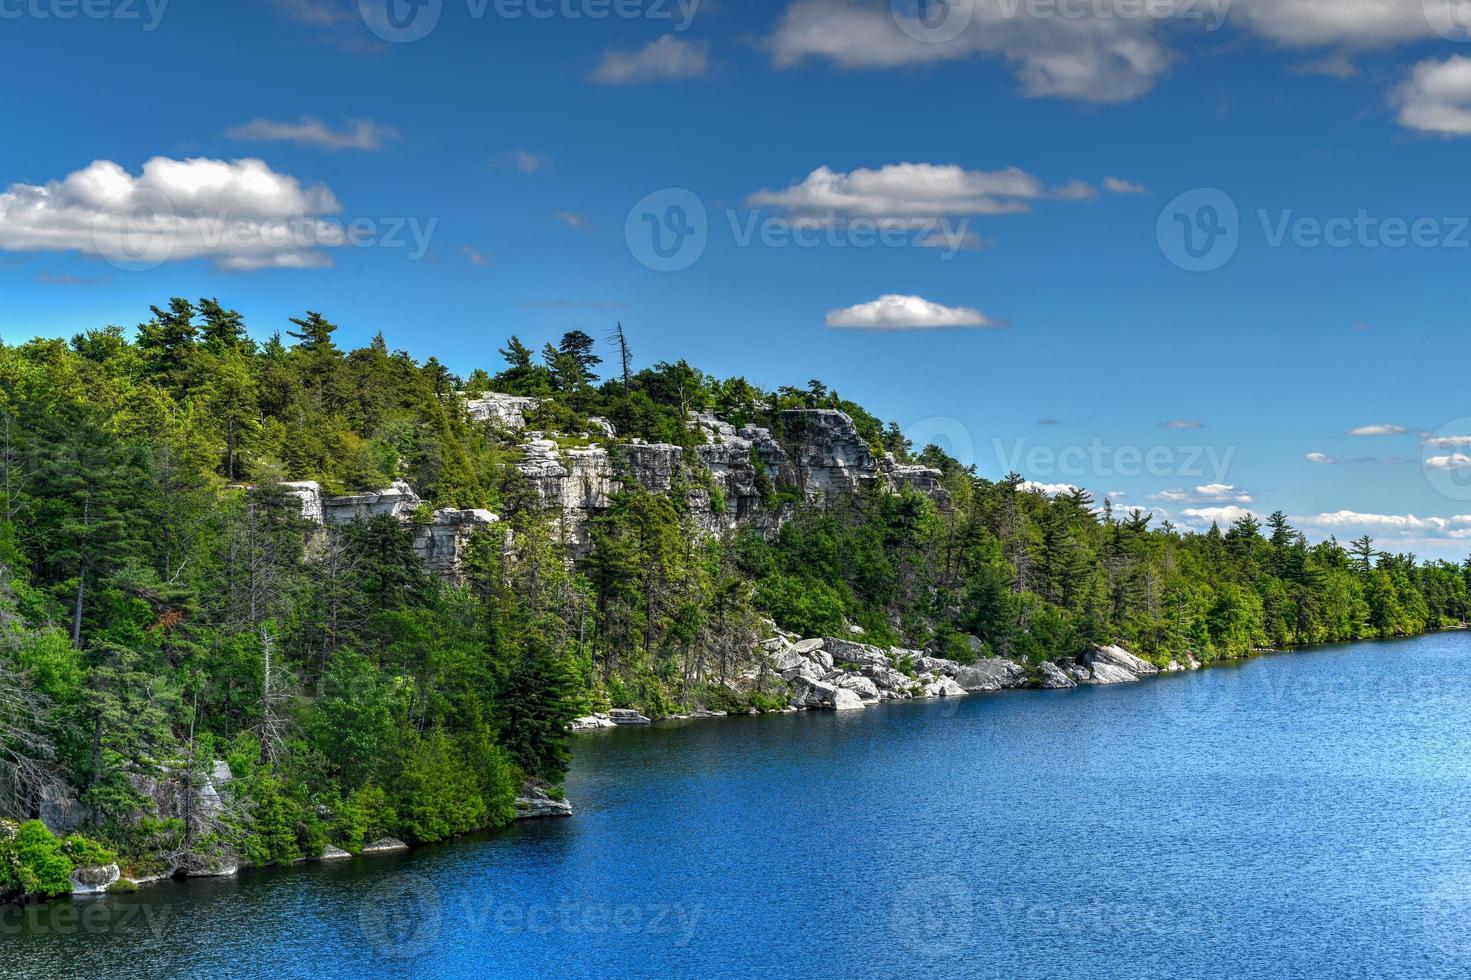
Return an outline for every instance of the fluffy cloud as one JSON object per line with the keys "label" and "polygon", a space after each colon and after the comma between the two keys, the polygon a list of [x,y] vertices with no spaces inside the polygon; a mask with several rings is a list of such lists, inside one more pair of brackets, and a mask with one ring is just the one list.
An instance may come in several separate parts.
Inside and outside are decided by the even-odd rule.
{"label": "fluffy cloud", "polygon": [[823,165],[798,182],[781,191],[763,190],[749,196],[747,203],[752,207],[775,206],[803,215],[842,214],[881,218],[916,219],[955,215],[999,215],[1030,211],[1033,202],[1050,197],[1078,200],[1078,182],[1050,192],[1039,178],[1016,167],[992,171],[968,170],[958,165],[902,162],[873,169],[861,168],[842,173]]}
{"label": "fluffy cloud", "polygon": [[1425,466],[1431,469],[1443,471],[1452,471],[1466,469],[1471,469],[1471,456],[1465,453],[1457,452],[1448,454],[1429,456],[1424,461]]}
{"label": "fluffy cloud", "polygon": [[709,70],[709,42],[680,40],[671,34],[663,36],[641,48],[633,51],[606,51],[601,62],[589,75],[589,80],[599,84],[612,85],[640,84],[656,81],[684,79],[705,76]]}
{"label": "fluffy cloud", "polygon": [[331,257],[322,249],[347,244],[344,226],[325,217],[341,211],[340,203],[324,184],[305,186],[294,177],[277,173],[258,158],[230,161],[196,158],[181,161],[157,156],[146,163],[136,176],[112,161],[98,161],[61,179],[41,185],[15,184],[0,194],[0,251],[73,251],[146,266],[206,256],[227,269],[301,268],[331,265]]}
{"label": "fluffy cloud", "polygon": [[1024,94],[1101,102],[1126,102],[1149,92],[1175,59],[1164,41],[1165,30],[1201,33],[1220,29],[1229,14],[1231,24],[1278,45],[1330,50],[1301,69],[1345,78],[1357,73],[1345,52],[1442,37],[1464,39],[1467,34],[1457,14],[1464,0],[1160,0],[1143,5],[1134,0],[1096,0],[1064,15],[1057,5],[1031,5],[1013,0],[949,0],[938,26],[919,18],[920,0],[792,0],[766,43],[775,66],[786,67],[816,58],[846,69],[875,69],[941,63],[977,57],[999,57],[1013,66]]}
{"label": "fluffy cloud", "polygon": [[924,24],[899,4],[867,0],[794,0],[766,44],[777,67],[788,67],[812,58],[827,60],[842,68],[884,68],[951,61],[978,56],[1001,57],[1013,65],[1025,94],[1036,97],[1054,96],[1096,102],[1124,102],[1142,95],[1169,66],[1171,57],[1156,38],[1152,20],[1146,17],[1033,17],[1008,0],[955,0],[948,11],[964,29],[952,38],[928,40]]}
{"label": "fluffy cloud", "polygon": [[1257,516],[1251,510],[1235,505],[1194,508],[1187,508],[1181,512],[1181,516],[1190,524],[1207,527],[1212,524],[1228,525],[1248,516]]}
{"label": "fluffy cloud", "polygon": [[1447,532],[1457,528],[1471,528],[1471,515],[1458,515],[1446,518],[1437,517],[1421,518],[1414,515],[1389,515],[1341,510],[1337,512],[1291,518],[1294,523],[1327,530],[1347,529],[1357,531],[1411,532],[1418,533],[1432,532],[1437,533]]}
{"label": "fluffy cloud", "polygon": [[1019,489],[1025,492],[1038,493],[1048,497],[1065,496],[1076,492],[1079,488],[1072,484],[1064,483],[1043,483],[1028,480],[1019,484]]}
{"label": "fluffy cloud", "polygon": [[1108,175],[1103,182],[1104,189],[1110,193],[1119,194],[1148,194],[1147,189],[1144,185]]}
{"label": "fluffy cloud", "polygon": [[975,309],[967,307],[948,307],[917,296],[885,295],[874,301],[828,312],[826,319],[827,326],[835,328],[880,329],[935,329],[965,327],[976,328],[998,327],[1002,325]]}
{"label": "fluffy cloud", "polygon": [[1162,491],[1152,496],[1151,499],[1171,503],[1223,503],[1248,504],[1253,502],[1253,496],[1234,485],[1215,483],[1198,486],[1192,489],[1174,489]]}
{"label": "fluffy cloud", "polygon": [[1444,61],[1426,60],[1416,65],[1409,79],[1400,86],[1396,93],[1400,123],[1407,128],[1446,135],[1471,135],[1471,57],[1457,56]]}
{"label": "fluffy cloud", "polygon": [[1359,437],[1363,437],[1406,434],[1408,430],[1401,426],[1393,424],[1378,424],[1358,427],[1350,430],[1349,435]]}
{"label": "fluffy cloud", "polygon": [[399,139],[396,129],[368,120],[354,121],[342,130],[336,130],[319,120],[305,115],[295,122],[281,122],[260,118],[225,131],[228,138],[244,141],[287,142],[333,150],[349,149],[367,151],[379,150],[388,142]]}

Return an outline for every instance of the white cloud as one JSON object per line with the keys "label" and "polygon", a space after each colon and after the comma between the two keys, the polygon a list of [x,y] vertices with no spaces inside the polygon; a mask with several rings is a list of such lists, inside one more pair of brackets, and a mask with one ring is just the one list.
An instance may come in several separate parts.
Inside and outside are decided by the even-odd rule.
{"label": "white cloud", "polygon": [[1292,69],[1296,73],[1306,75],[1318,75],[1337,79],[1341,81],[1357,77],[1360,73],[1358,67],[1344,54],[1336,53],[1301,64]]}
{"label": "white cloud", "polygon": [[1393,424],[1377,424],[1358,427],[1350,430],[1349,435],[1358,437],[1362,437],[1406,434],[1408,430],[1401,426]]}
{"label": "white cloud", "polygon": [[[1016,167],[993,171],[968,170],[956,164],[903,163],[840,172],[822,165],[801,181],[781,191],[761,190],[749,196],[747,202],[751,207],[776,206],[804,215],[842,214],[884,218],[919,219],[953,215],[999,215],[1030,211],[1032,202],[1061,193],[1049,191],[1040,179]],[[1071,185],[1061,190],[1076,194],[1077,188]]]}
{"label": "white cloud", "polygon": [[586,232],[591,231],[591,223],[587,216],[579,212],[559,209],[552,212],[553,219],[574,230]]}
{"label": "white cloud", "polygon": [[635,51],[606,51],[600,64],[589,74],[589,80],[599,84],[614,85],[641,84],[656,81],[697,78],[709,73],[709,43],[702,41],[684,41],[669,33]]}
{"label": "white cloud", "polygon": [[524,149],[518,149],[509,155],[509,161],[512,166],[523,174],[532,175],[547,165],[549,161],[546,157],[532,153]]}
{"label": "white cloud", "polygon": [[1142,184],[1107,175],[1103,182],[1104,189],[1110,193],[1119,194],[1148,194],[1147,188]]}
{"label": "white cloud", "polygon": [[331,257],[322,249],[347,244],[342,224],[324,219],[342,208],[326,185],[303,186],[296,178],[275,172],[258,158],[229,161],[198,158],[180,160],[158,157],[148,160],[136,177],[112,161],[97,161],[83,169],[43,185],[14,184],[0,194],[0,250],[24,252],[71,251],[150,264],[206,257],[227,269],[304,268],[331,265]]}
{"label": "white cloud", "polygon": [[1454,528],[1471,528],[1471,515],[1458,515],[1446,518],[1437,517],[1421,518],[1414,515],[1391,515],[1341,510],[1337,512],[1291,518],[1294,522],[1305,526],[1326,529],[1376,530],[1400,532],[1444,532]]}
{"label": "white cloud", "polygon": [[1204,423],[1197,420],[1189,419],[1171,419],[1160,424],[1165,428],[1179,430],[1191,430],[1205,428]]}
{"label": "white cloud", "polygon": [[1049,497],[1064,496],[1076,492],[1079,488],[1074,485],[1065,483],[1043,483],[1028,480],[1021,483],[1018,488],[1024,492],[1038,493]]}
{"label": "white cloud", "polygon": [[304,116],[295,122],[284,122],[258,118],[246,124],[228,129],[225,135],[231,139],[245,141],[289,142],[332,150],[349,149],[367,151],[379,150],[388,142],[399,139],[399,133],[391,127],[368,120],[352,121],[344,130],[335,130],[321,121],[309,116]]}
{"label": "white cloud", "polygon": [[1207,526],[1213,523],[1224,525],[1232,524],[1244,517],[1257,515],[1245,508],[1233,505],[1195,508],[1187,508],[1180,513],[1190,523]]}
{"label": "white cloud", "polygon": [[1455,435],[1451,436],[1432,436],[1424,439],[1424,446],[1431,448],[1460,448],[1471,447],[1471,435]]}
{"label": "white cloud", "polygon": [[1451,454],[1432,456],[1425,459],[1425,466],[1431,469],[1443,471],[1451,471],[1471,468],[1471,456],[1460,452]]}
{"label": "white cloud", "polygon": [[835,328],[878,329],[938,329],[963,327],[982,328],[1003,326],[978,311],[968,307],[948,307],[917,296],[904,296],[890,294],[871,302],[829,312],[826,317],[827,326]]}
{"label": "white cloud", "polygon": [[918,40],[913,33],[923,34],[923,25],[916,19],[906,19],[901,7],[877,0],[794,0],[766,44],[775,65],[785,68],[815,57],[849,69],[887,68],[938,63],[980,56],[999,56],[1013,65],[1025,95],[1037,97],[1061,97],[1102,103],[1130,101],[1148,91],[1172,59],[1157,39],[1153,21],[1150,17],[1032,17],[1007,0],[958,0],[954,13],[970,12],[968,27],[953,39],[937,42]]}
{"label": "white cloud", "polygon": [[1371,47],[1435,36],[1437,17],[1449,25],[1452,9],[1459,0],[1234,0],[1230,17],[1241,20],[1257,34],[1288,45],[1305,46],[1339,45],[1353,47]]}
{"label": "white cloud", "polygon": [[1253,497],[1242,489],[1233,485],[1215,483],[1195,487],[1189,490],[1183,489],[1173,489],[1165,490],[1153,495],[1150,499],[1172,503],[1223,503],[1248,504],[1253,502]]}
{"label": "white cloud", "polygon": [[1425,60],[1415,66],[1409,79],[1396,90],[1395,98],[1399,106],[1399,122],[1407,128],[1446,135],[1471,135],[1471,57],[1456,56],[1443,61]]}

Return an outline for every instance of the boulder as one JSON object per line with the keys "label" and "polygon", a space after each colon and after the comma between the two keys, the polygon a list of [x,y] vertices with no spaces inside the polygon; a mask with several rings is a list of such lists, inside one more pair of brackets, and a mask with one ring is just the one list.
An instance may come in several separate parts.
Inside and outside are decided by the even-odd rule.
{"label": "boulder", "polygon": [[972,665],[960,667],[954,676],[955,683],[965,691],[975,693],[992,692],[1024,686],[1026,679],[1025,671],[1012,661],[996,658],[978,661]]}
{"label": "boulder", "polygon": [[608,712],[609,719],[617,726],[638,726],[651,724],[651,719],[634,710],[628,709],[613,709]]}
{"label": "boulder", "polygon": [[826,641],[820,638],[800,640],[792,645],[792,649],[799,654],[806,656],[814,653],[824,648]]}
{"label": "boulder", "polygon": [[828,682],[837,687],[852,691],[863,701],[876,701],[880,699],[880,691],[872,679],[859,674],[839,673],[835,680],[830,677]]}
{"label": "boulder", "polygon": [[792,703],[794,707],[804,707],[809,709],[841,711],[863,709],[865,705],[859,696],[853,691],[818,680],[803,680],[798,681],[794,699]]}
{"label": "boulder", "polygon": [[1099,663],[1091,666],[1091,672],[1083,684],[1097,686],[1130,683],[1139,681],[1139,676],[1119,666],[1108,663]]}
{"label": "boulder", "polygon": [[114,863],[105,866],[76,869],[71,876],[71,894],[76,895],[90,895],[103,893],[121,878],[120,867]]}
{"label": "boulder", "polygon": [[776,672],[781,673],[796,669],[809,662],[809,658],[794,648],[790,648],[776,653],[772,658],[772,667]]}
{"label": "boulder", "polygon": [[1050,662],[1044,662],[1038,669],[1037,687],[1046,690],[1059,690],[1076,688],[1076,684],[1064,671],[1055,664]]}
{"label": "boulder", "polygon": [[[914,656],[914,665],[916,670],[954,678],[962,668],[957,662],[920,654]],[[891,651],[897,659],[900,655],[910,653],[906,651],[896,651]]]}
{"label": "boulder", "polygon": [[861,667],[872,666],[891,666],[891,661],[887,654],[875,647],[847,640],[828,638],[824,643],[823,651],[831,655],[835,664],[850,663]]}
{"label": "boulder", "polygon": [[352,857],[350,853],[334,846],[328,845],[318,859],[324,862],[346,860]]}
{"label": "boulder", "polygon": [[570,726],[570,730],[574,732],[583,732],[610,729],[618,726],[605,714],[595,714],[574,719]]}
{"label": "boulder", "polygon": [[192,854],[187,857],[181,870],[185,878],[215,878],[232,877],[238,874],[240,866],[238,856],[227,850],[210,854]]}
{"label": "boulder", "polygon": [[522,793],[515,799],[516,816],[518,820],[554,817],[567,817],[572,815],[572,807],[569,801],[552,796],[549,786],[539,781],[528,781],[523,788]]}
{"label": "boulder", "polygon": [[825,668],[813,661],[802,658],[796,667],[782,672],[783,679],[791,681],[801,678],[812,680],[822,679],[825,674],[829,672],[830,668]]}
{"label": "boulder", "polygon": [[929,682],[923,686],[924,696],[928,698],[941,698],[962,697],[966,695],[967,691],[951,679],[942,677]]}
{"label": "boulder", "polygon": [[465,407],[473,420],[511,430],[523,430],[526,426],[526,414],[534,412],[541,403],[541,399],[516,396],[500,393],[485,393],[482,398],[466,400]]}
{"label": "boulder", "polygon": [[1137,676],[1151,675],[1159,673],[1158,668],[1146,661],[1117,646],[1093,647],[1083,655],[1082,662],[1091,668],[1103,664],[1117,667]]}
{"label": "boulder", "polygon": [[409,849],[407,844],[402,841],[392,837],[383,837],[363,847],[361,853],[365,855],[373,855],[405,851]]}

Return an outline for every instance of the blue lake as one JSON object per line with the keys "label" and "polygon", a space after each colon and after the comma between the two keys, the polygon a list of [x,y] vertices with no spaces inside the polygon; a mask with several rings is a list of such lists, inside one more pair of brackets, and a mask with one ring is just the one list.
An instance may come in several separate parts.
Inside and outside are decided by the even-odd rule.
{"label": "blue lake", "polygon": [[137,894],[0,914],[0,974],[44,977],[203,976],[706,976],[710,975],[1076,977],[1471,977],[1471,633],[1280,655],[1130,686],[1062,692],[1018,692],[833,715],[815,713],[683,723],[581,736],[568,791],[579,813],[397,856],[247,873],[235,880],[161,885]]}

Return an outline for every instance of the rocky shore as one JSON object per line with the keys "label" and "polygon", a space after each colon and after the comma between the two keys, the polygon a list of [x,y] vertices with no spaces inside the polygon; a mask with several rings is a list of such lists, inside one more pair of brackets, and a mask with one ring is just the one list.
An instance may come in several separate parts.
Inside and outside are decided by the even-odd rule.
{"label": "rocky shore", "polygon": [[[1078,687],[1134,683],[1157,674],[1200,669],[1196,659],[1170,663],[1164,670],[1118,646],[1094,646],[1077,658],[1027,666],[1004,658],[982,658],[968,664],[900,648],[884,649],[845,638],[801,638],[781,632],[763,643],[761,663],[749,669],[733,687],[743,692],[766,687],[769,681],[779,679],[788,693],[785,711],[816,710],[857,711],[886,702],[949,698],[1017,689],[1065,690]],[[635,724],[646,725],[652,720],[626,709],[578,718],[572,726],[573,731],[588,732]],[[725,712],[704,711],[678,718],[725,716]]]}

